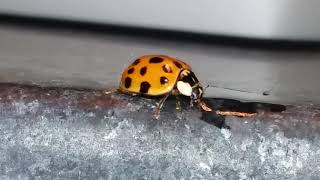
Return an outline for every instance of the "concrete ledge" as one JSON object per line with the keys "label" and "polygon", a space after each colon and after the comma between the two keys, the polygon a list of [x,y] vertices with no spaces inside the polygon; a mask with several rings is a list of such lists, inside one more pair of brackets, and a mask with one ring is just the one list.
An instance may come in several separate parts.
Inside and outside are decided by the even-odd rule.
{"label": "concrete ledge", "polygon": [[235,108],[248,107],[258,112],[257,116],[249,118],[226,117],[225,122],[231,129],[219,128],[207,122],[218,120],[216,116],[211,114],[202,114],[196,109],[185,108],[181,114],[174,110],[174,100],[169,100],[165,105],[159,121],[151,119],[156,100],[129,96],[118,94],[105,94],[98,90],[67,88],[56,88],[9,84],[0,84],[0,179],[312,179],[320,176],[320,157],[319,142],[320,110],[319,106],[308,104],[287,106],[285,111],[279,106],[255,103],[247,104],[221,99],[207,99],[215,108]]}

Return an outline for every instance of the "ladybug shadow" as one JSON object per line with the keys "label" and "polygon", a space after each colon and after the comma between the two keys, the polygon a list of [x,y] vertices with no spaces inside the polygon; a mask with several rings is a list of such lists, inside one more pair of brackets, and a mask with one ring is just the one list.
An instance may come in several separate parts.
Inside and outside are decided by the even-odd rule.
{"label": "ladybug shadow", "polygon": [[[185,119],[188,114],[193,113],[190,111],[198,110],[201,114],[200,120],[204,121],[221,129],[232,129],[226,122],[226,117],[215,113],[217,110],[222,111],[227,111],[249,113],[257,113],[262,111],[267,112],[281,112],[286,110],[286,106],[278,104],[274,104],[254,102],[242,102],[237,100],[220,98],[203,98],[203,100],[209,107],[214,110],[210,112],[202,110],[195,105],[192,107],[190,107],[190,98],[185,96],[179,96],[180,103],[181,107],[181,111],[180,112],[176,110],[176,104],[177,100],[175,96],[169,96],[165,102],[161,110],[160,114],[160,118],[164,116],[170,117],[176,115],[181,117],[179,118]],[[138,97],[143,97],[147,99],[154,100],[154,102],[159,102],[162,97],[157,97],[138,95],[133,97],[134,99],[136,98],[141,99]],[[238,117],[244,119],[247,117]],[[179,113],[183,116],[179,115]]]}
{"label": "ladybug shadow", "polygon": [[[214,112],[207,112],[202,110],[195,105],[192,108],[190,105],[190,98],[185,96],[179,96],[180,106],[181,110],[180,111],[176,110],[177,104],[176,106],[177,100],[175,96],[169,96],[165,102],[161,110],[161,111],[160,119],[164,116],[170,117],[175,115],[179,117],[179,119],[186,119],[190,113],[194,113],[191,111],[197,111],[201,113],[200,120],[204,121],[221,129],[221,128],[230,129],[230,127],[226,124],[224,115],[223,117],[217,114],[213,111]],[[155,102],[159,102],[162,97],[156,97],[139,95],[135,97],[137,98],[140,96],[145,98],[154,100]],[[211,103],[206,101],[206,103],[212,107],[217,107],[221,104],[214,103]]]}

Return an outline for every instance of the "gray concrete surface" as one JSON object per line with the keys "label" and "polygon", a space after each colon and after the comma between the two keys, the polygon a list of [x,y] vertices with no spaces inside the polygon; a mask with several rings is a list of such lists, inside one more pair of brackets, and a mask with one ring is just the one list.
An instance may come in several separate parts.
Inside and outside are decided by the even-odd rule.
{"label": "gray concrete surface", "polygon": [[[103,33],[96,33],[79,29],[57,28],[43,28],[24,25],[11,25],[5,24],[0,27],[0,81],[7,82],[27,81],[32,83],[97,87],[102,88],[108,86],[117,86],[121,72],[132,60],[139,56],[147,54],[165,54],[182,59],[191,64],[200,81],[205,85],[234,89],[238,91],[209,87],[204,94],[208,97],[221,97],[269,102],[283,103],[320,102],[320,87],[318,79],[320,75],[320,51],[301,51],[297,50],[279,51],[262,50],[220,46],[207,44],[195,43],[188,41],[174,41],[156,38]],[[270,92],[268,96],[262,94],[266,91]]]}
{"label": "gray concrete surface", "polygon": [[[0,29],[0,82],[7,82],[37,84],[48,86],[58,86],[58,88],[41,88],[34,86],[0,85],[0,179],[316,179],[320,178],[319,123],[319,86],[318,82],[319,52],[303,51],[298,52],[284,51],[269,51],[187,43],[180,41],[160,40],[112,34],[93,33],[71,29],[53,29],[3,25]],[[208,122],[219,120],[211,114],[202,114],[198,110],[185,108],[182,114],[174,110],[175,101],[169,100],[165,105],[159,121],[151,119],[157,100],[116,94],[105,95],[99,90],[69,88],[73,87],[87,87],[99,89],[117,86],[120,72],[132,59],[143,54],[155,54],[155,53],[172,55],[184,59],[192,65],[200,80],[205,84],[237,89],[237,91],[209,87],[206,91],[206,97],[224,97],[247,100],[288,103],[292,104],[284,112],[276,112],[264,109],[257,105],[258,116],[250,118],[226,117],[226,123],[231,129],[219,129]],[[206,99],[213,105],[220,101],[216,99]],[[265,91],[269,91],[271,95],[265,96],[261,94]],[[202,115],[207,122],[201,120]]]}
{"label": "gray concrete surface", "polygon": [[260,107],[259,113],[256,117],[246,118],[226,117],[226,123],[231,129],[220,129],[202,120],[200,110],[185,108],[182,113],[176,112],[174,99],[168,100],[164,107],[160,120],[151,119],[154,108],[155,100],[116,94],[104,94],[100,91],[71,89],[67,88],[41,88],[33,86],[21,86],[1,84],[0,90],[0,179],[164,179],[168,180],[173,179],[318,179],[320,175],[319,131],[320,123],[320,115],[319,106],[312,105],[290,106],[284,112],[272,112]]}

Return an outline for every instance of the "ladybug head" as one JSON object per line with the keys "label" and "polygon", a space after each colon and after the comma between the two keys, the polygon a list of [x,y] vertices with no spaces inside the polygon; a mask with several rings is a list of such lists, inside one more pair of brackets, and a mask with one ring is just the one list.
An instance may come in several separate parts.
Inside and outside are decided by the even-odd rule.
{"label": "ladybug head", "polygon": [[180,72],[177,83],[177,88],[179,92],[183,95],[188,96],[190,96],[191,100],[191,104],[198,103],[200,103],[203,95],[203,89],[198,80],[192,71],[185,69]]}

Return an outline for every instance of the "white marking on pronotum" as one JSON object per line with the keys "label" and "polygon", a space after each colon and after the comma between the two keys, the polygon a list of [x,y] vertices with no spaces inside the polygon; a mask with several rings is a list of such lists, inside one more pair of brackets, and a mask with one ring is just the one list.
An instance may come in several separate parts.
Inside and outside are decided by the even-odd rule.
{"label": "white marking on pronotum", "polygon": [[181,94],[185,95],[186,96],[191,96],[192,92],[192,88],[190,84],[188,83],[186,83],[182,81],[178,81],[177,84],[177,88]]}

